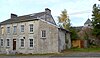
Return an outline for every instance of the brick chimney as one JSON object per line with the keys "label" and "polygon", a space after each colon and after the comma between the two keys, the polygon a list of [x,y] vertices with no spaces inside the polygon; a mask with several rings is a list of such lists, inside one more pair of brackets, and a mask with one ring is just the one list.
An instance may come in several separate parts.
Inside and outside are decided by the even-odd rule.
{"label": "brick chimney", "polygon": [[51,10],[49,8],[45,8],[45,10],[46,14],[52,15],[51,14]]}
{"label": "brick chimney", "polygon": [[11,18],[16,18],[18,16],[16,14],[12,14],[11,12]]}

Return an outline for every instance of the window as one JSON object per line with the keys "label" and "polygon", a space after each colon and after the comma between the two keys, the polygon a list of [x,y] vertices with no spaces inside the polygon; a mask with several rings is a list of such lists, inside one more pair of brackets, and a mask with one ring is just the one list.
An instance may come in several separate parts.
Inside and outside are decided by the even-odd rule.
{"label": "window", "polygon": [[9,39],[7,39],[7,46],[11,46],[9,44]]}
{"label": "window", "polygon": [[33,39],[29,39],[30,41],[30,47],[33,47]]}
{"label": "window", "polygon": [[41,35],[42,37],[46,37],[46,30],[42,30],[42,34]]}
{"label": "window", "polygon": [[1,39],[1,46],[3,46],[3,39]]}
{"label": "window", "polygon": [[33,32],[33,24],[30,24],[30,32]]}
{"label": "window", "polygon": [[24,25],[21,25],[21,32],[24,32]]}
{"label": "window", "polygon": [[1,30],[1,34],[4,34],[4,28],[2,26]]}
{"label": "window", "polygon": [[24,39],[20,39],[21,41],[21,47],[24,47]]}
{"label": "window", "polygon": [[10,27],[7,27],[7,33],[10,33]]}
{"label": "window", "polygon": [[14,28],[13,32],[16,33],[17,31],[17,26],[12,27]]}

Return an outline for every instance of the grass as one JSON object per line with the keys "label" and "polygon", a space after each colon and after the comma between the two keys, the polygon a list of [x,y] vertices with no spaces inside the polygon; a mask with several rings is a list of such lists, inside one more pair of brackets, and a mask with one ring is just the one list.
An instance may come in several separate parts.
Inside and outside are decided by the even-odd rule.
{"label": "grass", "polygon": [[100,48],[73,48],[68,50],[71,50],[69,51],[80,52],[100,52]]}

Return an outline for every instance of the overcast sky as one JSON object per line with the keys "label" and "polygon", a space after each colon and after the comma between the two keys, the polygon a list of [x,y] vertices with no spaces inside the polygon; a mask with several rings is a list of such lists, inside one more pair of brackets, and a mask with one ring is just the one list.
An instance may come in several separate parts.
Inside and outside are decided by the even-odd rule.
{"label": "overcast sky", "polygon": [[84,23],[88,18],[92,18],[91,17],[92,12],[91,14],[93,4],[98,3],[96,4],[100,4],[100,1],[96,0],[0,0],[0,22],[1,22],[10,18],[10,14],[13,13],[19,15],[17,16],[25,15],[33,13],[41,12],[44,11],[45,8],[47,8],[51,9],[52,13],[53,16],[56,21],[57,21],[57,16],[59,16],[62,10],[66,9],[68,12],[69,17],[71,21],[72,26],[80,26],[84,25]]}

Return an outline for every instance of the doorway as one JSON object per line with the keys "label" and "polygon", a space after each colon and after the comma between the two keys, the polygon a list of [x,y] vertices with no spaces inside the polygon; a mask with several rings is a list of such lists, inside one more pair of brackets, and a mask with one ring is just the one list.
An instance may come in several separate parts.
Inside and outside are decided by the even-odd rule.
{"label": "doorway", "polygon": [[13,39],[13,50],[16,50],[16,39]]}

